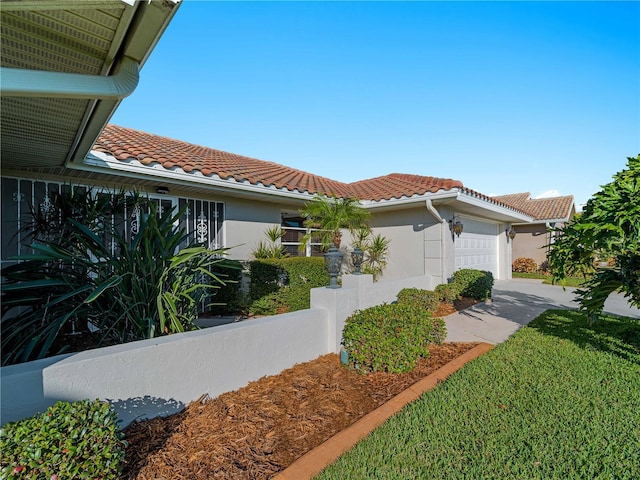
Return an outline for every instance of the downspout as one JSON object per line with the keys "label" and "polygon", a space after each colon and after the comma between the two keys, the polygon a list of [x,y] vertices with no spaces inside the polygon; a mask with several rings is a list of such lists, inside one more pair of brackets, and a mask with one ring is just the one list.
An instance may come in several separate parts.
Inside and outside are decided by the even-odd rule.
{"label": "downspout", "polygon": [[444,249],[445,227],[446,222],[440,215],[438,211],[434,207],[431,199],[426,199],[426,207],[430,214],[441,224],[440,241],[440,249],[441,277],[441,283],[445,283],[446,280],[444,276],[445,265],[444,254]]}
{"label": "downspout", "polygon": [[41,97],[82,99],[93,100],[98,99],[119,100],[133,93],[139,81],[139,64],[127,56],[121,60],[119,72],[110,76],[92,75],[8,68],[0,67],[0,76],[2,80],[0,91],[3,96],[24,97]]}

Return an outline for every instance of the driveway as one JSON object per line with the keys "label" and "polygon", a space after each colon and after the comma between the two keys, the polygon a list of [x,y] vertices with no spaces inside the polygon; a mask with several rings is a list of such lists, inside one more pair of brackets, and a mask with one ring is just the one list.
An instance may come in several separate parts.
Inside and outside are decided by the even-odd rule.
{"label": "driveway", "polygon": [[[559,286],[541,284],[539,280],[516,279],[512,280],[499,280],[495,282],[492,301],[488,303],[480,303],[464,311],[446,317],[447,335],[447,342],[477,342],[481,341],[496,344],[504,341],[522,326],[528,323],[547,309],[577,309],[578,305],[574,300],[574,288],[563,289]],[[640,319],[640,310],[630,306],[622,295],[612,294],[606,302],[604,312],[627,316]]]}

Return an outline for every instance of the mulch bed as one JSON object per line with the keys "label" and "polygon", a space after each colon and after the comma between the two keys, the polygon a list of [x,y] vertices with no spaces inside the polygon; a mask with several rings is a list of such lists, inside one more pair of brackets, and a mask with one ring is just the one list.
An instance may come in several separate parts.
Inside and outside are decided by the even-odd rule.
{"label": "mulch bed", "polygon": [[[358,374],[342,366],[337,354],[329,354],[309,362],[299,364],[276,375],[262,378],[236,391],[223,394],[214,399],[206,397],[191,403],[181,412],[171,416],[131,423],[123,432],[128,443],[123,478],[131,480],[162,479],[269,479],[303,455],[418,381],[475,346],[475,343],[448,343],[431,347],[429,358],[420,360],[413,372],[402,374],[375,373],[366,375]],[[469,306],[477,302],[463,299],[454,305],[442,305],[436,316],[443,316]]]}

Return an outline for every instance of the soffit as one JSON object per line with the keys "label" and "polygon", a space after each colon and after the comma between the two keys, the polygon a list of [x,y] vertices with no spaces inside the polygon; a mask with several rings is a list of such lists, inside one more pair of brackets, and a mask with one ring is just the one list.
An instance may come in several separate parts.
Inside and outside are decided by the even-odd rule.
{"label": "soffit", "polygon": [[[133,6],[121,0],[39,0],[33,1],[3,1],[0,5],[0,66],[5,68],[102,76],[111,75],[117,72],[120,60],[125,55],[131,56],[137,62],[143,62],[174,13],[176,5],[170,2],[137,3]],[[102,101],[98,99],[88,99],[6,96],[0,98],[1,155],[3,168],[59,167],[72,160],[84,157],[118,104],[119,100]],[[134,29],[147,30],[145,40],[130,42]],[[141,16],[157,17],[146,24]],[[131,55],[129,50],[134,50],[139,58]],[[87,141],[84,135],[96,135]]]}

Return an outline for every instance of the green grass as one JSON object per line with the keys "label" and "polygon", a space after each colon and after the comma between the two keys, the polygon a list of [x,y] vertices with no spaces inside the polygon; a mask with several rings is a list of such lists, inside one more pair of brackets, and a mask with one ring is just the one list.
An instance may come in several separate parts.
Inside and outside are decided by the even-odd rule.
{"label": "green grass", "polygon": [[[541,279],[543,284],[553,284],[553,277],[550,275],[546,275],[538,273],[524,273],[512,272],[512,278],[518,278]],[[561,282],[555,284],[566,287],[580,287],[586,280],[582,277],[567,277]]]}
{"label": "green grass", "polygon": [[604,316],[596,325],[589,325],[582,314],[572,311],[547,311],[504,343],[468,365],[384,424],[316,478],[323,480],[339,479],[640,479],[640,321],[623,317]]}

